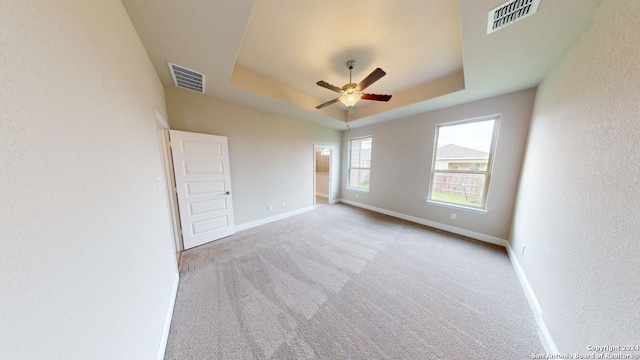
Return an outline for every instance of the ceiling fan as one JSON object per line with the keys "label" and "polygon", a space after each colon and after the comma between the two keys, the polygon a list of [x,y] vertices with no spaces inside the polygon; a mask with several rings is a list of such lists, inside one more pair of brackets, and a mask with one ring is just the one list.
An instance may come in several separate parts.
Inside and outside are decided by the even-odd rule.
{"label": "ceiling fan", "polygon": [[363,90],[387,74],[381,68],[377,68],[358,84],[352,83],[351,75],[356,62],[355,60],[349,60],[346,64],[350,73],[349,83],[340,88],[323,81],[317,81],[317,85],[341,94],[341,96],[339,97],[316,106],[317,109],[321,109],[339,101],[349,108],[349,114],[353,113],[357,102],[362,99],[366,100],[381,101],[387,102],[391,99],[392,95],[384,95],[363,93]]}

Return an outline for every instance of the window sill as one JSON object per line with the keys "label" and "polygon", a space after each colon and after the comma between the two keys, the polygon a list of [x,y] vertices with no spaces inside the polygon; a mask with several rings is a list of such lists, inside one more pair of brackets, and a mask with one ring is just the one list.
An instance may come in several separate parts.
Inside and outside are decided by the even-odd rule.
{"label": "window sill", "polygon": [[370,192],[370,190],[355,188],[348,187],[345,189],[352,191],[368,193]]}
{"label": "window sill", "polygon": [[487,215],[488,211],[484,209],[474,208],[458,205],[430,200],[427,199],[425,202],[430,205],[438,206],[453,209],[459,210],[466,211],[483,215]]}

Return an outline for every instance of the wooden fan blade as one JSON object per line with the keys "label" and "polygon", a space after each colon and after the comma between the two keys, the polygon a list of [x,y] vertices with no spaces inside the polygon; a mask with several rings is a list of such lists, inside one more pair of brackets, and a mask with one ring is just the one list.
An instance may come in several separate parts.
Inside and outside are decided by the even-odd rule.
{"label": "wooden fan blade", "polygon": [[342,89],[328,83],[324,81],[318,81],[316,84],[327,89],[334,91],[338,93],[342,93]]}
{"label": "wooden fan blade", "polygon": [[386,102],[390,100],[392,96],[392,95],[369,94],[363,94],[361,98],[361,99],[379,101],[384,101]]}
{"label": "wooden fan blade", "polygon": [[320,105],[316,106],[316,109],[321,109],[327,106],[337,102],[339,101],[339,98],[337,98],[332,100],[331,100],[324,103]]}
{"label": "wooden fan blade", "polygon": [[374,83],[381,78],[386,75],[386,71],[385,73],[381,68],[377,68],[363,80],[358,84],[357,89],[361,91],[362,91]]}

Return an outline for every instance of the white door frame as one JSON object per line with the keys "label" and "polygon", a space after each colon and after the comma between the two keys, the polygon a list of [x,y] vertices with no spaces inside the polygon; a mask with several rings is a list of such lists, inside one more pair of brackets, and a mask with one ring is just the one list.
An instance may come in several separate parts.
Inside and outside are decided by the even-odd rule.
{"label": "white door frame", "polygon": [[328,176],[329,180],[328,189],[328,203],[331,204],[333,203],[332,198],[332,172],[333,165],[332,165],[334,153],[334,149],[332,146],[320,145],[314,144],[313,151],[313,205],[316,206],[316,149],[330,149],[329,168]]}
{"label": "white door frame", "polygon": [[173,173],[173,162],[170,154],[169,131],[170,127],[168,123],[157,110],[155,112],[156,126],[158,137],[159,147],[162,163],[165,188],[167,195],[169,213],[171,229],[178,264],[179,266],[180,256],[183,250],[183,245],[181,235],[180,222],[177,208],[177,200],[175,188],[175,181]]}

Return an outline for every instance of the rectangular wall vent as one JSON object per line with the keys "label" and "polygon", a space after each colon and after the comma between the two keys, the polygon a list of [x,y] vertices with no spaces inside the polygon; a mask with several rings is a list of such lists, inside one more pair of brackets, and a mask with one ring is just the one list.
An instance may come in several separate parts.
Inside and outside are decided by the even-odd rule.
{"label": "rectangular wall vent", "polygon": [[510,0],[489,11],[488,15],[487,34],[494,32],[507,26],[528,16],[533,14],[537,11],[540,0]]}
{"label": "rectangular wall vent", "polygon": [[195,71],[176,65],[172,63],[168,62],[170,70],[175,86],[198,92],[204,93],[205,89],[205,78],[204,74],[199,73]]}

